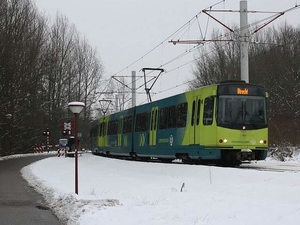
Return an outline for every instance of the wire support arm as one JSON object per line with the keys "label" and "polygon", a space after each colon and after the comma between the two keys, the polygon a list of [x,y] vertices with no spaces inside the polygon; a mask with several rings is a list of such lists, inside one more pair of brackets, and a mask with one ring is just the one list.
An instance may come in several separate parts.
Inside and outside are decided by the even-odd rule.
{"label": "wire support arm", "polygon": [[116,76],[112,76],[113,79],[120,83],[124,86],[131,90],[132,90],[132,88],[128,86],[128,85],[121,81],[116,78]]}
{"label": "wire support arm", "polygon": [[214,17],[210,14],[208,12],[212,10],[202,10],[203,14],[204,13],[217,22],[226,28],[230,31],[234,33],[234,30],[229,27],[216,18]]}
{"label": "wire support arm", "polygon": [[[152,101],[151,97],[150,92],[152,88],[161,74],[161,73],[165,72],[165,70],[161,68],[142,68],[142,70],[144,74],[144,82],[146,94],[148,98],[148,101],[151,102],[152,102]],[[150,81],[147,81],[146,76],[146,72],[147,70],[156,71],[160,71],[159,75],[153,78],[152,77],[152,81],[154,78],[154,80],[151,86],[150,87],[150,88],[147,87],[147,83]]]}
{"label": "wire support arm", "polygon": [[169,43],[173,43],[174,45],[179,44],[196,44],[201,45],[199,44],[204,44],[204,42],[221,42],[225,41],[223,42],[233,41],[233,39],[216,40],[210,39],[204,39],[202,40],[181,40],[173,41],[175,40],[170,40]]}

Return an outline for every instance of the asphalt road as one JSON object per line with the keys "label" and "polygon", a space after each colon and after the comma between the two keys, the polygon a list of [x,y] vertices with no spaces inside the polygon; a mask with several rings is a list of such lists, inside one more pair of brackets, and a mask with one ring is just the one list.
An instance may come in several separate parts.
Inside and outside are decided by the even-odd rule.
{"label": "asphalt road", "polygon": [[0,161],[0,224],[3,225],[59,225],[60,223],[53,213],[51,211],[44,203],[43,197],[34,191],[34,189],[28,186],[26,181],[22,178],[20,170],[25,166],[44,158],[48,157],[50,156],[32,156],[30,157],[17,158]]}

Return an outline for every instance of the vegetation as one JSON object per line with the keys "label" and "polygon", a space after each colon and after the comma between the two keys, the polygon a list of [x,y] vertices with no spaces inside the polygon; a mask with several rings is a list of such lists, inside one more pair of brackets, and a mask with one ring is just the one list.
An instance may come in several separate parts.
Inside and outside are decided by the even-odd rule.
{"label": "vegetation", "polygon": [[[92,105],[99,99],[100,84],[104,71],[103,64],[97,52],[89,45],[88,41],[80,36],[75,27],[68,22],[67,18],[58,14],[52,22],[44,15],[40,14],[30,0],[0,0],[0,127],[0,155],[8,154],[11,147],[13,153],[18,153],[32,151],[34,145],[38,143],[46,143],[46,137],[41,135],[48,127],[51,134],[49,143],[56,143],[61,136],[60,121],[68,121],[73,119],[73,115],[67,107],[68,102],[75,101],[83,101],[86,106],[80,116],[80,130],[83,135],[81,142],[83,146],[88,146],[89,125],[93,114]],[[300,29],[284,24],[278,28],[271,28],[260,31],[254,38],[255,42],[250,43],[249,62],[250,82],[265,85],[270,95],[269,102],[269,144],[274,145],[299,145],[300,139],[299,121],[300,107]],[[189,87],[191,89],[205,85],[217,83],[222,80],[235,79],[240,79],[240,55],[238,42],[216,42],[209,50],[201,52],[194,68],[194,78]],[[6,117],[7,113],[13,115],[9,121]],[[124,105],[120,103],[118,107],[122,109]],[[10,146],[10,139],[14,143]]]}
{"label": "vegetation", "polygon": [[[0,0],[0,107],[0,155],[8,154],[10,148],[9,125],[13,141],[12,152],[17,153],[31,151],[34,144],[46,143],[46,137],[41,135],[48,127],[51,134],[50,143],[56,143],[61,135],[60,122],[74,119],[67,106],[70,101],[81,101],[85,103],[86,107],[80,115],[80,129],[83,134],[82,143],[88,143],[89,127],[92,112],[91,107],[95,100],[95,96],[100,86],[100,81],[104,71],[103,65],[97,53],[88,43],[85,39],[81,38],[74,26],[70,24],[64,16],[58,15],[51,24],[45,16],[39,14],[36,8],[30,0]],[[7,120],[6,114],[12,114],[12,119]]]}
{"label": "vegetation", "polygon": [[[300,120],[300,29],[283,23],[277,30],[275,27],[260,31],[253,39],[257,41],[250,43],[249,56],[249,82],[259,84],[265,86],[270,95],[268,103],[269,131],[269,144],[278,146],[291,145],[295,146],[300,144],[300,129],[299,131]],[[194,79],[190,84],[190,89],[205,85],[218,83],[222,80],[240,80],[240,57],[239,46],[237,42],[231,42],[227,43],[215,42],[209,52],[202,52],[197,60],[193,73]]]}

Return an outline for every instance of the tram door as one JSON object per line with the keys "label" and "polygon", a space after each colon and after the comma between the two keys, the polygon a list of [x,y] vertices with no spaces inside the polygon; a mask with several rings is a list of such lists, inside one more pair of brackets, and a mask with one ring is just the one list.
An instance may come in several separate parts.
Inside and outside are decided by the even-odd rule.
{"label": "tram door", "polygon": [[200,96],[196,96],[193,101],[192,104],[192,112],[190,124],[190,144],[200,144],[200,122],[201,124],[200,118],[201,100]]}
{"label": "tram door", "polygon": [[149,146],[155,146],[156,144],[157,125],[158,110],[158,106],[154,107],[152,107],[150,121],[150,127],[149,142]]}
{"label": "tram door", "polygon": [[122,141],[123,125],[123,116],[120,116],[118,120],[118,133],[117,137],[118,135],[117,142],[117,146],[122,146]]}
{"label": "tram door", "polygon": [[106,123],[105,118],[101,118],[100,120],[100,124],[99,139],[98,145],[102,148],[107,145],[107,121]]}

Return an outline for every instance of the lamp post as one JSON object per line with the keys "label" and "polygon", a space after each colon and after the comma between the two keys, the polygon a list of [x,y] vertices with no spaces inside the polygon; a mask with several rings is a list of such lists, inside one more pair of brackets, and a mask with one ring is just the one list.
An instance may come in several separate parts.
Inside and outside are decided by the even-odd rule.
{"label": "lamp post", "polygon": [[68,103],[68,105],[69,108],[73,113],[75,117],[75,153],[75,193],[78,194],[78,118],[79,114],[85,106],[86,105],[82,102],[72,102]]}
{"label": "lamp post", "polygon": [[10,147],[9,151],[9,154],[12,154],[12,139],[11,124],[12,114],[6,114],[6,117],[8,122],[9,140],[9,147],[10,145],[9,149]]}

